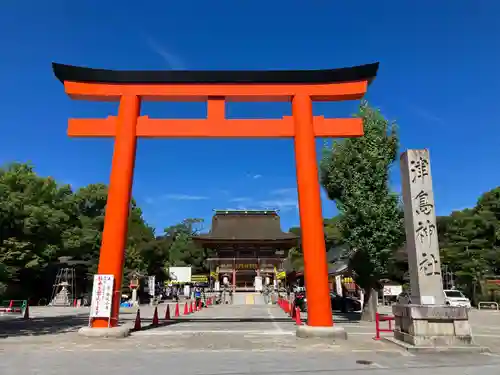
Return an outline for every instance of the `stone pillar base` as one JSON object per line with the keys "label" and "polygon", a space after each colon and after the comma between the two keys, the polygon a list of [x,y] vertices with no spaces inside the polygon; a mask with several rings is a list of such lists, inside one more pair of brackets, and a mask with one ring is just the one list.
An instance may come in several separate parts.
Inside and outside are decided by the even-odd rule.
{"label": "stone pillar base", "polygon": [[330,327],[318,327],[305,325],[301,325],[296,327],[296,336],[300,338],[326,338],[336,340],[334,339],[343,340],[347,340],[347,334],[343,327],[334,326]]}
{"label": "stone pillar base", "polygon": [[83,327],[78,330],[78,334],[85,337],[113,338],[124,338],[130,335],[130,327],[126,326],[119,326],[117,327],[103,328],[99,328]]}
{"label": "stone pillar base", "polygon": [[408,350],[421,351],[464,351],[481,352],[488,351],[488,349],[480,347],[474,343],[471,330],[468,319],[468,310],[464,307],[456,307],[440,305],[393,305],[393,312],[395,321],[394,338],[386,338],[386,340],[394,343]]}

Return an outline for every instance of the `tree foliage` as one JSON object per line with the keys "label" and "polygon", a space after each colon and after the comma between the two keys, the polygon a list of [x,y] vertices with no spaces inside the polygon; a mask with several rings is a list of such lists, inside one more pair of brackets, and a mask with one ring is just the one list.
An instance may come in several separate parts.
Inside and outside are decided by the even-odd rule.
{"label": "tree foliage", "polygon": [[399,201],[399,197],[391,192],[388,184],[390,168],[395,161],[398,154],[398,138],[395,125],[388,122],[381,113],[363,101],[356,116],[362,118],[365,132],[363,137],[335,142],[331,149],[325,149],[320,167],[322,184],[330,199],[335,201],[341,215],[338,221],[338,228],[343,240],[355,252],[351,261],[358,285],[365,289],[368,296],[376,286],[379,279],[386,275],[388,264],[394,251],[401,245],[403,238],[403,223]]}
{"label": "tree foliage", "polygon": [[[30,164],[14,163],[0,169],[0,295],[10,298],[31,298],[35,300],[50,297],[57,270],[63,266],[60,261],[60,257],[70,257],[72,261],[81,261],[84,265],[79,268],[81,285],[76,286],[79,292],[89,292],[90,276],[96,272],[99,258],[108,189],[105,184],[92,184],[81,188],[74,192],[69,185],[60,185],[52,178],[38,176]],[[160,281],[166,278],[165,267],[171,265],[193,265],[196,271],[204,271],[205,254],[202,249],[195,247],[190,237],[197,232],[201,219],[188,219],[177,225],[165,229],[165,233],[156,237],[153,229],[145,222],[142,212],[133,198],[130,210],[124,274],[124,285],[128,285],[128,280],[132,273],[147,275],[156,275]]]}
{"label": "tree foliage", "polygon": [[487,293],[485,283],[487,279],[500,279],[499,235],[500,231],[500,188],[498,187],[480,196],[475,207],[468,209],[453,212],[450,216],[438,218],[438,226],[442,263],[447,265],[454,276],[455,284],[468,294],[474,302],[478,301],[479,297]]}

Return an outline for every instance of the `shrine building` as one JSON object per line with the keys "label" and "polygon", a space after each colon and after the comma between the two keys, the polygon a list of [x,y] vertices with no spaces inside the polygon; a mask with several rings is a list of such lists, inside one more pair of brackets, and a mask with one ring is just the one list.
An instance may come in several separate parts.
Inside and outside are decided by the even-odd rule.
{"label": "shrine building", "polygon": [[213,254],[207,261],[212,275],[215,279],[215,285],[229,285],[233,291],[251,291],[258,290],[260,285],[272,284],[277,282],[277,274],[283,271],[283,264],[288,255],[289,250],[298,245],[299,237],[295,234],[283,232],[280,223],[280,218],[276,210],[215,210],[210,232],[193,237],[194,242]]}

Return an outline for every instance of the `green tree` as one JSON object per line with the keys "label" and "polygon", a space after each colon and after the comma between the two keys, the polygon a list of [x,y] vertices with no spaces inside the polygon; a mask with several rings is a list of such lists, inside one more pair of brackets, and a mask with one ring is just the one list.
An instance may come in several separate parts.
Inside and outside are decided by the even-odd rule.
{"label": "green tree", "polygon": [[[342,245],[343,242],[342,235],[339,228],[340,216],[335,217],[330,219],[324,219],[324,231],[325,235],[326,247],[327,251],[333,247],[337,246]],[[288,254],[288,263],[290,270],[297,271],[303,271],[304,267],[303,255],[303,251],[300,240],[298,246],[291,249]],[[301,236],[301,231],[300,227],[291,227],[288,232]]]}
{"label": "green tree", "polygon": [[479,213],[472,209],[467,209],[462,211],[453,212],[443,235],[440,252],[444,263],[448,264],[454,274],[457,278],[457,283],[466,293],[470,295],[473,303],[477,303],[478,296],[482,295],[484,291],[482,287],[485,277],[492,276],[493,271],[492,266],[498,257],[497,252],[494,246],[496,226],[494,220],[494,216],[489,212],[484,212]]}
{"label": "green tree", "polygon": [[52,263],[57,262],[57,258],[64,246],[63,233],[71,224],[70,218],[71,212],[71,199],[72,193],[69,186],[58,186],[54,179],[49,177],[43,178],[38,176],[31,165],[27,164],[13,163],[0,170],[0,261],[2,265],[0,269],[0,277],[1,289],[8,294],[14,295],[21,290],[26,290],[26,296],[38,295],[47,286],[46,273]]}
{"label": "green tree", "polygon": [[[74,260],[87,261],[88,265],[84,266],[82,284],[78,286],[80,291],[90,286],[90,276],[96,272],[104,223],[104,217],[107,198],[107,186],[103,184],[91,184],[73,193],[69,185],[60,185],[52,178],[38,176],[31,165],[14,163],[0,169],[0,293],[16,298],[32,297],[36,299],[50,297],[56,272],[62,265],[59,260],[62,257],[70,257]],[[144,243],[154,240],[154,231],[146,224],[136,203],[132,200],[127,244],[125,269],[148,269],[140,250]]]}
{"label": "green tree", "polygon": [[343,239],[354,253],[351,259],[351,266],[355,273],[357,284],[365,290],[365,300],[362,318],[366,320],[373,320],[376,310],[378,281],[387,275],[387,266],[394,252],[402,243],[404,237],[402,216],[398,196],[390,191],[388,182],[391,165],[395,162],[398,152],[398,138],[395,125],[388,122],[379,111],[370,107],[367,102],[362,102],[356,117],[362,118],[365,132],[364,137],[334,142],[332,149],[325,149],[320,166],[322,184],[330,199],[335,201],[341,215],[338,225]]}

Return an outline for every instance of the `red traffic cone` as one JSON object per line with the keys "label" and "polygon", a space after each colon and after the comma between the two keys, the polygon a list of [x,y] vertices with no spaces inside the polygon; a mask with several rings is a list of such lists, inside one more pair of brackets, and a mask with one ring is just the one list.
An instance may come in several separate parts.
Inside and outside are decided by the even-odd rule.
{"label": "red traffic cone", "polygon": [[171,316],[170,318],[170,311],[168,303],[165,311],[165,315],[164,319],[166,320],[170,320]]}
{"label": "red traffic cone", "polygon": [[302,325],[301,317],[301,313],[299,308],[297,307],[296,306],[295,313],[295,319],[296,325]]}
{"label": "red traffic cone", "polygon": [[194,301],[191,301],[190,306],[189,313],[194,313]]}
{"label": "red traffic cone", "polygon": [[134,330],[141,330],[141,322],[140,311],[138,308],[135,321],[134,326]]}
{"label": "red traffic cone", "polygon": [[184,315],[188,315],[189,313],[188,307],[188,303],[186,302],[184,306],[186,307],[184,307],[184,311],[183,313]]}
{"label": "red traffic cone", "polygon": [[156,306],[154,312],[154,313],[152,321],[152,326],[157,326],[159,325],[158,310]]}
{"label": "red traffic cone", "polygon": [[179,303],[177,302],[176,304],[174,316],[177,317],[181,316],[180,315],[179,307]]}
{"label": "red traffic cone", "polygon": [[25,320],[29,320],[30,319],[29,316],[29,304],[27,303],[25,308],[24,311],[23,319]]}
{"label": "red traffic cone", "polygon": [[201,311],[203,307],[203,303],[200,299],[198,307],[198,311]]}

